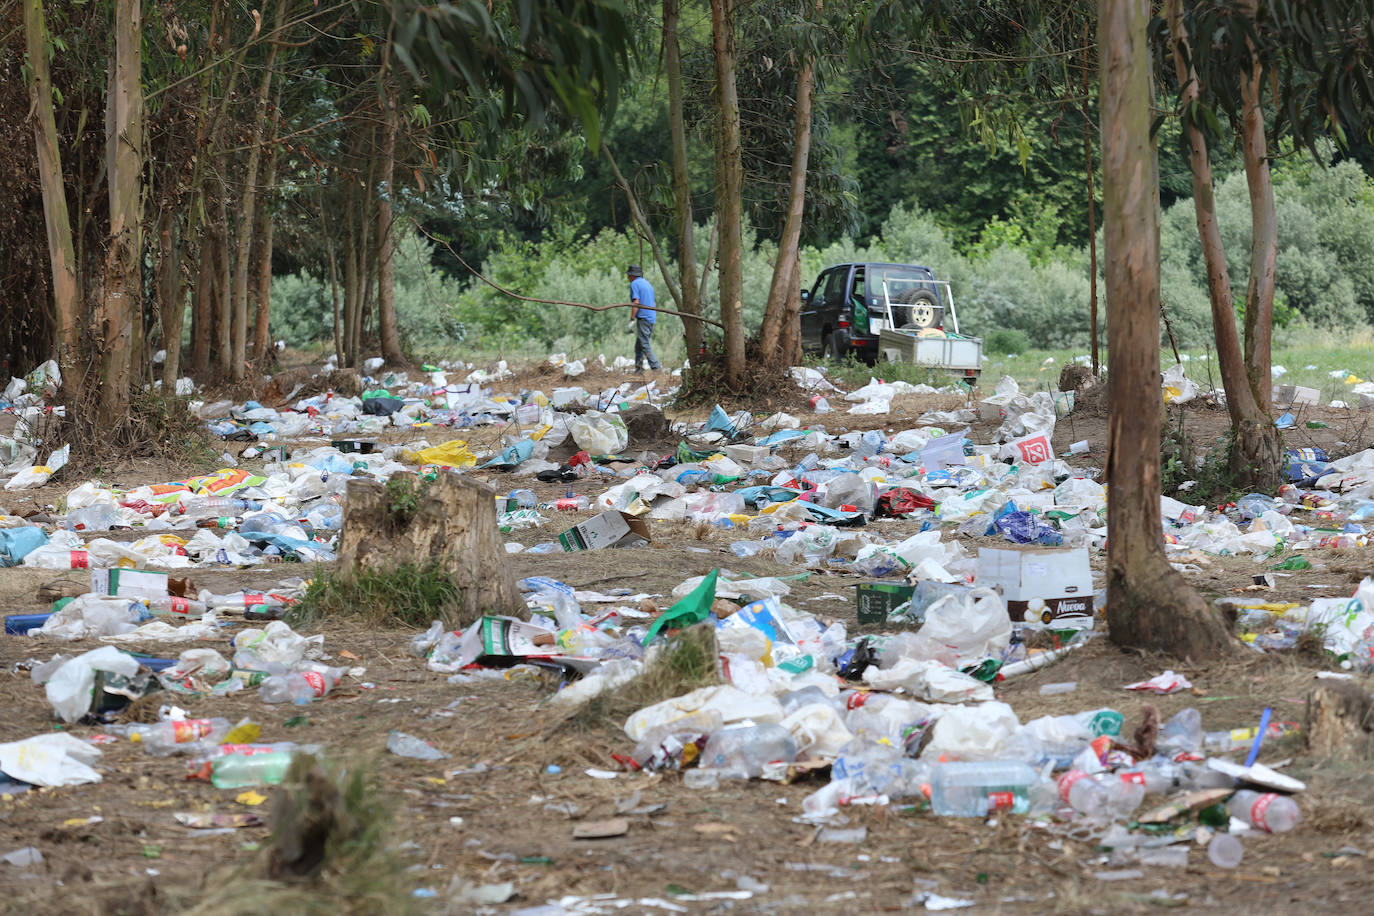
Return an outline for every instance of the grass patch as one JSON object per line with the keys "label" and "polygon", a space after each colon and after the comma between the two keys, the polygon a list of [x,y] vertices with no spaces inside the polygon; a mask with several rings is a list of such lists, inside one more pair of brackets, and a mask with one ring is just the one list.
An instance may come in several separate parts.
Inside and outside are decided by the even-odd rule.
{"label": "grass patch", "polygon": [[619,732],[628,716],[641,708],[688,693],[698,688],[722,683],[718,666],[718,653],[714,625],[708,621],[690,628],[666,640],[661,648],[648,659],[642,673],[622,686],[594,697],[555,726],[555,730],[566,728],[581,732],[611,729]]}
{"label": "grass patch", "polygon": [[287,618],[293,625],[313,625],[328,617],[339,615],[355,616],[375,625],[397,625],[423,629],[436,619],[444,621],[447,626],[466,626],[473,621],[461,619],[459,586],[439,562],[432,560],[422,565],[405,564],[389,570],[360,569],[350,578],[337,572],[323,571],[311,581],[299,603],[293,606]]}
{"label": "grass patch", "polygon": [[328,914],[332,916],[378,913],[405,914],[422,911],[417,899],[411,896],[417,878],[405,869],[409,863],[393,841],[393,813],[375,769],[368,766],[328,767],[309,755],[298,755],[280,786],[273,790],[270,838],[252,861],[206,881],[211,893],[194,908],[179,908],[195,916],[270,913]]}
{"label": "grass patch", "polygon": [[825,366],[828,379],[843,388],[850,389],[861,387],[875,377],[889,383],[899,381],[915,385],[922,384],[937,388],[943,387],[959,382],[963,378],[949,372],[911,363],[881,361],[872,366],[850,356],[837,362],[826,360],[808,360],[807,365]]}

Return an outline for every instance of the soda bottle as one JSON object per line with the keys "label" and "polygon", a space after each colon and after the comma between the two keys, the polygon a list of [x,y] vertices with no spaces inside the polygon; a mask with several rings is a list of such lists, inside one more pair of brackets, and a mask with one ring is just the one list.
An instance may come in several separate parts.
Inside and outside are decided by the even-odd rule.
{"label": "soda bottle", "polygon": [[175,514],[192,517],[230,515],[236,515],[248,511],[255,511],[261,509],[261,502],[225,497],[195,497],[181,502]]}
{"label": "soda bottle", "polygon": [[131,743],[141,745],[149,755],[160,757],[186,752],[191,745],[214,736],[227,734],[232,724],[225,718],[191,719],[162,721],[157,723],[132,725],[119,729],[126,734]]}
{"label": "soda bottle", "polygon": [[262,681],[259,687],[259,695],[265,703],[273,704],[287,702],[297,705],[304,705],[327,695],[340,681],[345,669],[339,668],[328,668],[323,671],[308,670],[286,674],[269,676]]}
{"label": "soda bottle", "polygon": [[233,753],[215,757],[210,760],[210,781],[217,788],[228,789],[277,784],[283,780],[295,753],[289,750],[271,750],[261,753]]}
{"label": "soda bottle", "polygon": [[47,544],[31,551],[21,560],[21,565],[33,568],[65,570],[90,568],[90,557],[85,549],[71,549],[54,544]]}
{"label": "soda bottle", "polygon": [[176,596],[137,599],[146,606],[154,616],[176,615],[181,616],[197,615],[205,613],[207,608],[205,603],[198,601]]}
{"label": "soda bottle", "polygon": [[1301,821],[1301,810],[1290,797],[1271,793],[1262,793],[1250,790],[1236,791],[1226,805],[1228,813],[1253,827],[1273,833],[1290,831]]}

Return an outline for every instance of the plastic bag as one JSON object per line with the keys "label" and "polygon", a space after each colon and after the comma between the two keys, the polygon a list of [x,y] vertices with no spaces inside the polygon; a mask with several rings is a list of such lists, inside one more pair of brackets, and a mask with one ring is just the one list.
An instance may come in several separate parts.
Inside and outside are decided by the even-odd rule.
{"label": "plastic bag", "polygon": [[873,688],[881,690],[902,690],[919,699],[930,702],[955,703],[993,700],[993,689],[987,684],[935,661],[904,657],[890,668],[870,667],[864,671],[863,680]]}
{"label": "plastic bag", "polygon": [[476,458],[464,440],[456,439],[415,452],[407,452],[403,454],[407,461],[419,465],[438,465],[452,467],[471,467],[476,465]]}
{"label": "plastic bag", "polygon": [[800,756],[813,757],[833,757],[838,755],[841,748],[853,738],[853,734],[841,719],[834,705],[827,703],[813,703],[797,708],[780,723],[796,738]]}
{"label": "plastic bag", "polygon": [[617,454],[628,446],[629,436],[624,421],[620,417],[592,411],[578,417],[571,417],[568,422],[569,432],[577,446],[593,455],[604,455]]}
{"label": "plastic bag", "polygon": [[945,756],[957,760],[976,760],[997,759],[1001,745],[1020,728],[1020,723],[1014,711],[1005,703],[995,701],[974,706],[954,707],[944,711],[931,730],[931,738],[921,751],[921,757],[935,760]]}
{"label": "plastic bag", "polygon": [[[76,722],[89,712],[93,698],[96,671],[108,671],[127,678],[135,676],[139,663],[132,657],[111,646],[105,646],[72,658],[56,670],[45,685],[46,697],[56,713],[67,723]],[[14,776],[8,766],[0,767]]]}
{"label": "plastic bag", "polygon": [[877,498],[875,514],[880,517],[901,517],[915,513],[922,509],[933,509],[935,505],[934,499],[926,495],[904,487],[900,487],[885,492]]}
{"label": "plastic bag", "polygon": [[992,589],[976,588],[963,595],[947,595],[934,601],[927,610],[925,620],[912,643],[911,653],[918,658],[935,659],[956,669],[979,663],[990,657],[1000,657],[1010,643],[1011,620],[1001,599]]}
{"label": "plastic bag", "polygon": [[48,537],[42,529],[36,526],[23,526],[9,529],[0,529],[0,567],[11,567],[19,564],[26,555],[48,542]]}
{"label": "plastic bag", "polygon": [[23,469],[4,485],[6,490],[14,490],[41,487],[47,482],[53,472],[49,467],[42,465],[35,465]]}
{"label": "plastic bag", "polygon": [[90,766],[101,754],[99,749],[65,732],[41,734],[24,740],[0,744],[0,770],[13,779],[45,787],[73,786],[101,781],[101,775]]}
{"label": "plastic bag", "polygon": [[995,520],[994,527],[1010,542],[1020,544],[1034,543],[1045,546],[1060,546],[1063,542],[1062,535],[1055,528],[1044,521],[1038,515],[1025,511],[1012,511],[1002,515]]}

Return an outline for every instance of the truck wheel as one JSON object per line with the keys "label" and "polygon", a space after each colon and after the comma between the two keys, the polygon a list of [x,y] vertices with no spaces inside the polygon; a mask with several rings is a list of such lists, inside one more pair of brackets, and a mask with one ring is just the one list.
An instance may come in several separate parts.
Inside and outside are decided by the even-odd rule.
{"label": "truck wheel", "polygon": [[908,317],[906,322],[900,326],[906,329],[922,329],[931,327],[935,325],[935,309],[939,303],[935,294],[929,290],[923,289],[917,289],[907,296],[903,304],[908,310]]}

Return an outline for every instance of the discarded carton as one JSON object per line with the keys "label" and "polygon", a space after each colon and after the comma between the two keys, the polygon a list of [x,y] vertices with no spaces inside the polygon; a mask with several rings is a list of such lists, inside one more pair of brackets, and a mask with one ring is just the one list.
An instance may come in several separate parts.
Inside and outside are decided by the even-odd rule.
{"label": "discarded carton", "polygon": [[869,582],[856,584],[856,602],[858,622],[861,625],[870,624],[885,625],[891,612],[911,599],[916,587],[911,585],[883,582]]}
{"label": "discarded carton", "polygon": [[733,461],[746,466],[753,466],[770,455],[771,449],[766,446],[742,445],[727,445],[723,450],[724,454]]}
{"label": "discarded carton", "polygon": [[341,439],[339,440],[331,440],[330,445],[334,448],[343,453],[353,453],[368,454],[375,451],[377,444],[375,441],[356,439]]}
{"label": "discarded carton", "polygon": [[1287,407],[1305,405],[1317,405],[1320,400],[1320,393],[1318,389],[1294,385],[1281,385],[1274,389],[1273,398],[1276,405]]}
{"label": "discarded carton", "polygon": [[1011,549],[979,548],[977,585],[992,588],[1002,594],[1012,621],[1037,621],[1056,628],[1090,629],[1093,625],[1094,595],[1089,557],[1086,547],[1073,548],[1033,548]]}
{"label": "discarded carton", "polygon": [[561,533],[558,540],[564,551],[596,550],[613,547],[630,547],[648,543],[651,537],[647,522],[620,511],[611,510],[602,513]]}
{"label": "discarded carton", "polygon": [[991,398],[979,402],[978,409],[979,420],[986,422],[999,422],[1005,418],[1006,414],[1005,402],[995,398]]}
{"label": "discarded carton", "polygon": [[96,594],[132,598],[156,598],[168,596],[168,573],[154,571],[123,568],[91,569],[91,591]]}

